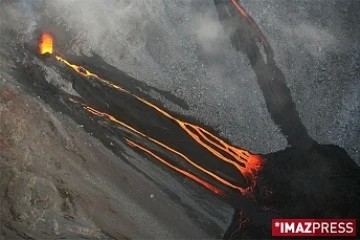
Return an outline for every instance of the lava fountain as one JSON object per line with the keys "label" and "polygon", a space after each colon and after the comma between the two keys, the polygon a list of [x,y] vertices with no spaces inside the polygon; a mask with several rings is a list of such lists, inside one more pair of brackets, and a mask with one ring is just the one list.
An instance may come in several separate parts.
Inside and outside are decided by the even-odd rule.
{"label": "lava fountain", "polygon": [[48,33],[43,33],[41,36],[39,46],[39,52],[41,55],[48,54],[52,54],[53,52],[53,36]]}

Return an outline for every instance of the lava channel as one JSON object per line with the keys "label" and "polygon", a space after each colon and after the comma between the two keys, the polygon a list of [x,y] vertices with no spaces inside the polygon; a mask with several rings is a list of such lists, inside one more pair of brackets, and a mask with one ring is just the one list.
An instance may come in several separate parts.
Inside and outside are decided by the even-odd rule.
{"label": "lava channel", "polygon": [[[190,164],[228,187],[238,190],[243,194],[246,194],[251,191],[256,184],[257,175],[262,168],[264,163],[264,159],[261,155],[254,154],[249,151],[231,145],[225,141],[199,126],[180,120],[162,108],[134,94],[128,90],[109,81],[81,66],[71,63],[64,58],[58,55],[54,55],[56,59],[71,68],[77,73],[86,78],[91,78],[96,80],[107,86],[126,93],[142,103],[155,110],[160,114],[178,124],[193,140],[204,148],[221,161],[231,165],[237,169],[239,173],[243,175],[247,182],[248,186],[246,187],[242,187],[235,185],[197,164],[182,153],[168,146],[164,143],[149,136],[137,130],[107,113],[104,113],[89,106],[83,105],[84,109],[95,115],[105,117],[118,124],[129,129],[135,133],[142,136],[182,158]],[[39,45],[40,53],[44,54],[53,53],[53,37],[47,33],[42,35],[40,44]],[[139,149],[143,150],[145,149],[133,143],[130,145],[135,146]]]}

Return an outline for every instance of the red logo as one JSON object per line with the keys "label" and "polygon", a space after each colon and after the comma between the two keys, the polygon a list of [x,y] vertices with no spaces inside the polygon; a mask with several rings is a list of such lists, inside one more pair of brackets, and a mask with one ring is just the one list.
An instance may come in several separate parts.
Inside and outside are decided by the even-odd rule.
{"label": "red logo", "polygon": [[281,237],[281,236],[302,237],[314,237],[323,236],[334,237],[338,236],[347,237],[352,237],[356,236],[356,219],[272,219],[272,236]]}

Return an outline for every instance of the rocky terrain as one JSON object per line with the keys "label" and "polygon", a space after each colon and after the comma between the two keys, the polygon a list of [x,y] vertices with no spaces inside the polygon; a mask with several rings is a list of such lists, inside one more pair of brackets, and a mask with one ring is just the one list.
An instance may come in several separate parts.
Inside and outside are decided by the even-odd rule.
{"label": "rocky terrain", "polygon": [[15,87],[7,83],[1,83],[1,166],[0,170],[1,180],[1,235],[7,239],[38,239],[81,238],[122,239],[145,238],[167,239],[177,237],[176,232],[183,229],[191,236],[206,237],[193,226],[187,216],[178,209],[176,213],[176,219],[182,222],[182,226],[177,229],[170,230],[162,225],[151,214],[141,211],[140,203],[135,202],[130,196],[133,195],[144,204],[148,204],[158,216],[164,215],[170,221],[174,221],[173,210],[177,209],[174,202],[165,196],[157,187],[150,183],[142,176],[134,175],[133,170],[118,160],[118,158],[90,135],[82,131],[80,127],[67,117],[60,113],[56,113],[33,96],[29,96],[20,88]]}

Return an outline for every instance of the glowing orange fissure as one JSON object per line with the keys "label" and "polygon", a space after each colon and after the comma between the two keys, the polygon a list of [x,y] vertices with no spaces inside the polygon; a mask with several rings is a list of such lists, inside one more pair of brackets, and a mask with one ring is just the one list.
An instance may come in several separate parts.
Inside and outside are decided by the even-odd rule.
{"label": "glowing orange fissure", "polygon": [[[180,157],[190,164],[192,166],[199,170],[215,179],[221,183],[231,188],[236,189],[242,192],[245,189],[241,187],[233,184],[229,182],[215,174],[210,171],[207,170],[196,163],[184,154],[174,149],[162,142],[153,138],[148,136],[140,131],[121,121],[117,119],[113,116],[107,113],[101,112],[85,104],[81,104],[84,109],[94,115],[101,117],[105,117],[109,119],[111,121],[117,124],[122,126],[136,134],[147,139],[148,140]],[[74,99],[70,98],[71,99],[68,99],[74,103],[80,103]]]}
{"label": "glowing orange fissure", "polygon": [[41,36],[40,40],[39,49],[39,53],[42,55],[48,53],[48,54],[52,54],[53,52],[53,37],[48,33],[43,33]]}
{"label": "glowing orange fissure", "polygon": [[[125,123],[120,121],[113,116],[109,114],[101,112],[89,106],[82,104],[84,109],[93,114],[98,116],[105,117],[114,122],[149,140],[154,143],[179,156],[196,168],[217,180],[218,181],[227,186],[245,193],[252,189],[255,184],[257,174],[262,169],[264,160],[260,155],[253,154],[248,151],[230,145],[223,140],[197,125],[185,122],[178,119],[166,111],[148,101],[113,83],[93,73],[81,66],[72,64],[62,57],[55,54],[55,58],[59,61],[70,67],[79,74],[84,77],[91,77],[108,86],[115,89],[126,93],[155,110],[167,118],[175,122],[195,141],[219,159],[234,166],[246,179],[249,185],[247,188],[240,187],[229,182],[215,174],[209,171],[197,164],[182,153],[174,149],[162,142],[150,137]],[[39,48],[42,49],[43,54],[53,52],[53,45],[48,40],[53,38],[47,34],[42,36],[46,41],[41,41]],[[223,155],[222,151],[227,153],[233,158],[231,159]],[[196,134],[191,131],[191,129],[195,130]]]}
{"label": "glowing orange fissure", "polygon": [[224,192],[218,188],[209,183],[190,173],[171,164],[151,151],[148,149],[128,139],[126,139],[127,142],[130,146],[135,147],[147,153],[165,165],[174,170],[182,174],[196,182],[200,184],[211,191],[219,195],[224,195]]}
{"label": "glowing orange fissure", "polygon": [[232,2],[235,7],[241,15],[247,19],[247,20],[258,33],[259,33],[261,42],[263,43],[265,48],[267,48],[269,45],[265,37],[262,32],[258,26],[254,21],[249,15],[246,11],[237,1],[238,0],[232,0]]}

